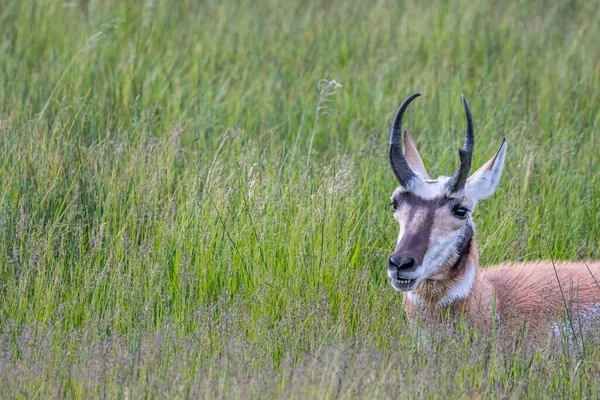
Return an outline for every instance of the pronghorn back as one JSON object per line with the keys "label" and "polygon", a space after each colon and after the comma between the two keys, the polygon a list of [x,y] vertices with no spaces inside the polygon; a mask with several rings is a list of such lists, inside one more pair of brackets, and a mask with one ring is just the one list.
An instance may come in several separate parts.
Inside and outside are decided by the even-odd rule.
{"label": "pronghorn back", "polygon": [[481,269],[482,280],[489,283],[495,294],[499,317],[508,324],[515,327],[521,326],[526,319],[537,325],[546,321],[552,321],[569,313],[589,317],[595,316],[595,313],[588,313],[600,305],[600,262],[591,263],[560,261],[536,261],[529,263],[515,263],[498,265]]}

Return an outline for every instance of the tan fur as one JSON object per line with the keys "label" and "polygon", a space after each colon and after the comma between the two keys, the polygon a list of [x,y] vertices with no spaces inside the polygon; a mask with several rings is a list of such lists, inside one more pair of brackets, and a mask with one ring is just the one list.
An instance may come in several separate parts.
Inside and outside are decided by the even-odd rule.
{"label": "tan fur", "polygon": [[[471,291],[467,297],[455,301],[447,307],[440,308],[436,305],[460,279],[465,272],[456,276],[448,276],[444,279],[423,281],[417,288],[415,293],[421,301],[416,305],[405,292],[404,297],[405,310],[409,318],[427,324],[439,323],[445,317],[465,317],[467,321],[481,328],[488,328],[492,326],[494,315],[499,323],[513,329],[519,329],[525,325],[530,329],[548,328],[568,312],[572,315],[582,315],[593,306],[600,305],[600,262],[587,263],[559,261],[553,263],[549,261],[539,261],[528,263],[503,264],[482,269],[478,269],[478,254],[473,240],[467,263],[470,267],[477,268],[473,285]],[[440,275],[448,271],[441,268]]]}
{"label": "tan fur", "polygon": [[565,316],[567,312],[574,314],[584,313],[589,308],[600,303],[600,262],[591,263],[575,262],[558,261],[553,264],[551,261],[537,261],[532,263],[524,263],[506,264],[483,269],[481,275],[481,281],[489,284],[495,293],[500,317],[503,321],[514,327],[521,326],[524,319],[528,319],[535,326],[554,320],[558,317]]}
{"label": "tan fur", "polygon": [[[466,270],[461,270],[457,276],[451,276],[448,270],[450,262],[441,267],[436,280],[425,280],[420,283],[415,292],[421,300],[420,304],[415,304],[409,298],[407,293],[403,294],[405,311],[410,321],[417,321],[427,324],[434,324],[440,322],[446,316],[457,316],[464,315],[478,325],[487,325],[491,315],[491,305],[490,286],[480,281],[480,271],[476,271],[475,283],[468,297],[453,302],[450,306],[440,309],[437,304],[465,274]],[[467,262],[468,266],[476,266],[478,262],[478,254],[473,240]]]}

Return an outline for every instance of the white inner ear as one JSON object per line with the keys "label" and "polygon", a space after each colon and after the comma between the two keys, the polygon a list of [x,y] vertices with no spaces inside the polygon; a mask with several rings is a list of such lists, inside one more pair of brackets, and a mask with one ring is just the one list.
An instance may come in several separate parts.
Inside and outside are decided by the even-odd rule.
{"label": "white inner ear", "polygon": [[467,196],[477,202],[488,197],[494,193],[501,178],[505,157],[507,145],[506,139],[504,139],[500,148],[495,155],[471,176],[466,182],[465,189]]}

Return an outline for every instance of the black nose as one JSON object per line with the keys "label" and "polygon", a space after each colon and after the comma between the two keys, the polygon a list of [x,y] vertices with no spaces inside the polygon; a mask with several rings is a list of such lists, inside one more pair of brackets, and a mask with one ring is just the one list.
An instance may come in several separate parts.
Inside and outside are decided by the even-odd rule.
{"label": "black nose", "polygon": [[415,260],[412,258],[402,258],[398,260],[391,256],[389,259],[389,269],[398,271],[410,269],[415,265]]}

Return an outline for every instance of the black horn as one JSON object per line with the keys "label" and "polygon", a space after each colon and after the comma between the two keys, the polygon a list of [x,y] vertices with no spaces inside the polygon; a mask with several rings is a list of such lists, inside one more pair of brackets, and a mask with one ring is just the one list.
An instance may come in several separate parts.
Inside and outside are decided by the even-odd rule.
{"label": "black horn", "polygon": [[462,100],[465,111],[467,123],[465,141],[462,149],[459,149],[460,165],[456,171],[447,183],[448,192],[453,193],[462,190],[466,183],[471,166],[474,143],[474,136],[472,115],[464,94],[463,93]]}
{"label": "black horn", "polygon": [[397,112],[392,126],[391,133],[389,151],[389,160],[393,171],[400,185],[404,187],[409,187],[412,181],[416,176],[413,170],[411,169],[406,160],[402,148],[402,121],[403,115],[409,104],[416,98],[420,96],[420,93],[415,93],[407,98],[400,106]]}

